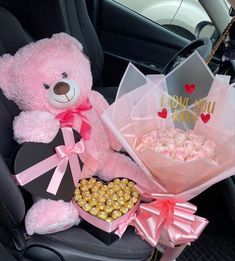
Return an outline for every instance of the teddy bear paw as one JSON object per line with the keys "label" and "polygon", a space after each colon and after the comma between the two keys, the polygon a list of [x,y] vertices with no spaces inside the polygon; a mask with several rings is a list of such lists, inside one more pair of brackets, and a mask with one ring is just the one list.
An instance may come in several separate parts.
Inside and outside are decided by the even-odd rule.
{"label": "teddy bear paw", "polygon": [[18,143],[29,142],[39,142],[48,143],[52,141],[56,135],[59,129],[60,124],[58,120],[57,119],[56,120],[54,115],[50,114],[49,112],[39,111],[28,111],[24,112],[21,112],[19,116],[16,117],[13,124],[14,132],[15,139],[16,139]]}
{"label": "teddy bear paw", "polygon": [[73,226],[79,224],[80,220],[77,209],[72,202],[65,202],[61,200],[56,201],[48,199],[41,199],[35,203],[29,210],[26,215],[25,220],[25,224],[26,230],[29,235],[35,234],[44,234],[53,233],[65,230]]}

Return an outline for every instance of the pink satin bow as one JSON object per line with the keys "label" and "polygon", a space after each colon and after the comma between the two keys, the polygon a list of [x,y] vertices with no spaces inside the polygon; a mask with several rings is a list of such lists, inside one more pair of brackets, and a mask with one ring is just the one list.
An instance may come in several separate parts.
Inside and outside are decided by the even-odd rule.
{"label": "pink satin bow", "polygon": [[[77,173],[81,171],[79,166],[78,159],[76,155],[76,154],[80,154],[84,152],[84,145],[82,141],[78,141],[75,145],[71,146],[60,145],[55,148],[56,153],[60,160],[55,170],[48,187],[46,192],[48,192],[55,195],[57,192],[60,184],[67,168],[69,162],[70,164],[71,170],[74,182],[74,184],[77,184],[78,180],[78,176],[76,173],[77,171]],[[76,165],[78,167],[73,167]]]}
{"label": "pink satin bow", "polygon": [[82,143],[81,141],[77,143],[73,146],[68,147],[70,146],[61,145],[56,147],[55,150],[60,159],[62,160],[66,157],[67,157],[71,154],[73,153],[78,154],[83,153],[84,151],[84,146],[83,141]]}
{"label": "pink satin bow", "polygon": [[81,120],[82,121],[80,131],[79,131],[81,135],[84,140],[88,140],[90,139],[91,127],[87,118],[83,114],[83,112],[85,112],[91,109],[92,109],[92,105],[90,103],[88,98],[86,98],[83,103],[76,108],[67,110],[67,111],[60,113],[55,117],[60,121],[61,125],[61,127],[69,127],[73,128],[74,126],[75,117],[79,117]]}
{"label": "pink satin bow", "polygon": [[201,233],[208,223],[208,221],[201,217],[194,215],[197,209],[196,207],[190,203],[186,202],[181,203],[176,201],[173,197],[173,195],[167,195],[152,193],[143,193],[143,195],[148,197],[154,199],[154,201],[150,203],[141,204],[136,217],[132,223],[135,228],[138,235],[145,240],[151,245],[155,247],[159,242],[165,245],[170,247],[174,247],[178,245],[187,244],[197,239]]}

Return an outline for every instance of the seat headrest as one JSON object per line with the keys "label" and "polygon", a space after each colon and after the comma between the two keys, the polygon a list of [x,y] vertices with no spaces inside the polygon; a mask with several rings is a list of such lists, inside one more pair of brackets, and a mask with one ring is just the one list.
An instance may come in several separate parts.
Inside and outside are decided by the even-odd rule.
{"label": "seat headrest", "polygon": [[19,22],[14,15],[9,12],[9,11],[2,7],[0,7],[0,28],[1,54],[0,52],[1,56],[5,50],[5,54],[6,53],[14,54],[18,49],[31,42],[32,40],[24,30]]}

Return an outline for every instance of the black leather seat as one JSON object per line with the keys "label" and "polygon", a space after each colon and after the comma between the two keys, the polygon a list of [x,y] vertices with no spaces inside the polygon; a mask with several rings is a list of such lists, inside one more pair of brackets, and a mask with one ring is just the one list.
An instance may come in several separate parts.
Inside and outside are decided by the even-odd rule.
{"label": "black leather seat", "polygon": [[[133,229],[129,228],[121,239],[108,246],[101,242],[79,227],[74,227],[65,231],[48,235],[35,235],[28,237],[25,233],[24,224],[24,216],[27,209],[31,202],[30,197],[18,188],[11,178],[11,156],[16,144],[13,139],[12,126],[12,121],[15,115],[19,114],[19,109],[11,102],[6,99],[1,92],[0,97],[0,117],[1,121],[0,128],[0,206],[0,240],[7,248],[12,250],[17,259],[24,260],[31,260],[54,261],[68,260],[87,261],[98,260],[102,261],[109,260],[145,260],[151,255],[152,249],[146,242],[142,240],[134,233]],[[0,8],[0,48],[1,54],[9,52],[13,54],[21,47],[33,40],[24,30],[16,18],[4,8]],[[89,29],[92,26],[87,15],[85,1],[81,0],[76,2],[80,16],[76,18],[79,28],[75,29],[81,33],[81,38],[79,38],[79,32],[76,36],[82,43],[88,56],[92,56],[96,51],[92,48],[96,45],[102,52],[100,45],[93,42],[93,47],[89,41],[89,34],[85,38],[88,29],[94,35],[96,31]],[[102,67],[99,68],[98,64],[102,63],[102,53],[96,56],[96,61],[92,60],[93,66],[92,72],[94,77],[98,80]],[[0,251],[0,260],[11,260],[9,259],[3,259]],[[85,27],[86,33],[82,32]],[[98,44],[98,38],[95,36],[96,40]],[[58,1],[59,4],[64,1]],[[71,1],[65,1],[66,3]],[[71,33],[67,31],[64,32]]]}
{"label": "black leather seat", "polygon": [[16,260],[6,249],[7,248],[3,248],[5,247],[0,243],[0,254],[1,260],[13,261],[17,261]]}

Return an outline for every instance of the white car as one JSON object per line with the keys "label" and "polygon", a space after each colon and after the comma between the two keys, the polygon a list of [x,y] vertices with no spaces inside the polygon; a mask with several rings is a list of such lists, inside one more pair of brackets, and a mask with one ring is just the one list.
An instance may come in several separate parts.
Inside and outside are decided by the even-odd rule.
{"label": "white car", "polygon": [[[141,0],[115,0],[118,2],[159,24],[164,26],[171,30],[176,32],[181,35],[187,38],[192,39],[195,34],[195,30],[197,26],[200,22],[211,22],[211,21],[207,13],[199,2],[198,0],[149,0],[145,1]],[[210,32],[207,33],[210,34]]]}

